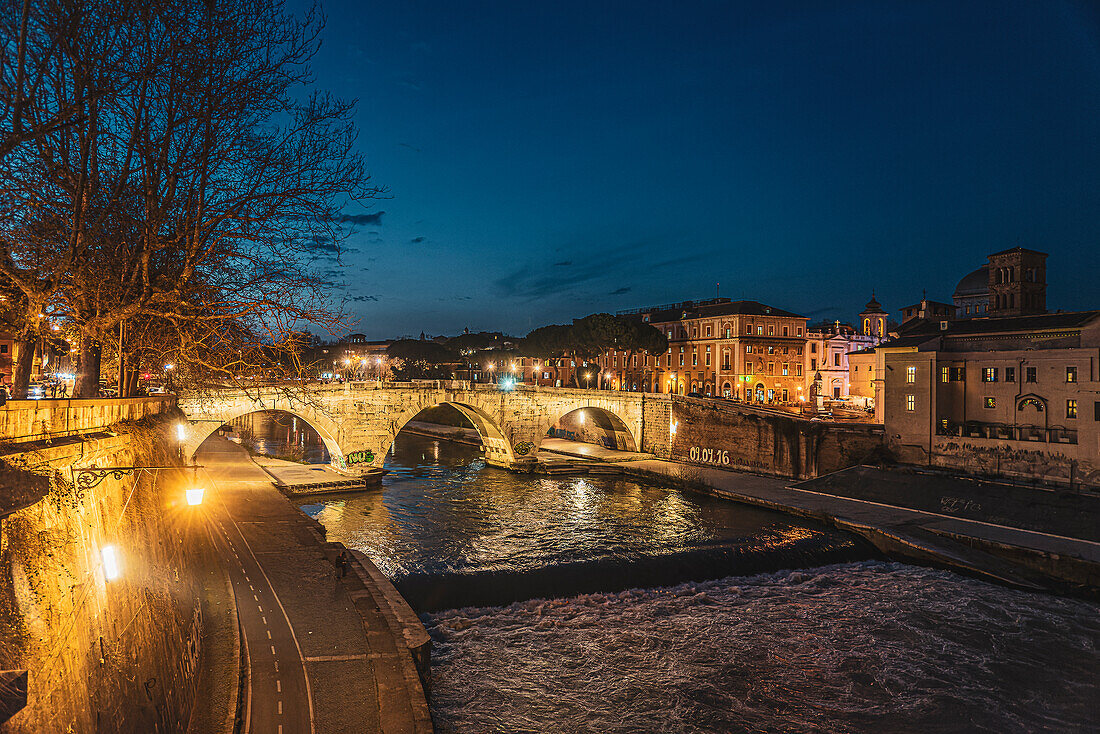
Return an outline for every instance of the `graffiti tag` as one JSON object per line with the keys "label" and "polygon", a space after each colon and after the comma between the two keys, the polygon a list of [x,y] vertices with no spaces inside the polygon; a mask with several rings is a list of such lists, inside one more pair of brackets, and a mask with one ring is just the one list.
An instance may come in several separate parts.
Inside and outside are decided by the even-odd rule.
{"label": "graffiti tag", "polygon": [[346,455],[347,464],[352,465],[366,463],[373,463],[375,457],[372,451],[366,450],[352,452]]}

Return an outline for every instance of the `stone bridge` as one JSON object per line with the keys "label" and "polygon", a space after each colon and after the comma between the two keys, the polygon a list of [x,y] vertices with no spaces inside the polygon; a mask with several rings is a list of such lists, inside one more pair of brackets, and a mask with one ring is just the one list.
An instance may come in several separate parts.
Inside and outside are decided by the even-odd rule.
{"label": "stone bridge", "polygon": [[621,449],[636,451],[642,447],[645,401],[641,393],[520,386],[506,391],[495,385],[473,385],[464,381],[426,381],[418,382],[350,382],[340,386],[259,386],[253,389],[218,389],[179,395],[179,405],[192,423],[183,447],[189,461],[201,443],[225,423],[257,411],[283,411],[295,415],[316,429],[324,442],[335,466],[342,469],[371,466],[381,467],[393,441],[404,425],[427,407],[450,404],[470,420],[482,437],[487,462],[500,466],[518,469],[535,463],[534,455],[546,432],[564,416],[579,409],[595,409]]}

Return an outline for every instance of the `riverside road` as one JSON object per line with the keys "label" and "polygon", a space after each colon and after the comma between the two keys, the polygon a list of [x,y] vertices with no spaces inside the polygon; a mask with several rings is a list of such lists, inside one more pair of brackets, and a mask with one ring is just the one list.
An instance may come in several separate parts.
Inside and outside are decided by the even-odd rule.
{"label": "riverside road", "polygon": [[377,688],[371,650],[363,622],[316,540],[310,537],[303,518],[272,488],[270,477],[254,464],[242,448],[217,438],[206,443],[199,458],[211,483],[209,506],[218,541],[233,587],[248,669],[247,683],[242,691],[243,733],[286,734],[377,731],[389,728],[380,725]]}

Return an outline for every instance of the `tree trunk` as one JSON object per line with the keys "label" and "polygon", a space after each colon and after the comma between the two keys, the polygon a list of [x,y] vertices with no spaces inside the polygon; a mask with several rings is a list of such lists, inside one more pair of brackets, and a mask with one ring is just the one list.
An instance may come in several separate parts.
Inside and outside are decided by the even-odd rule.
{"label": "tree trunk", "polygon": [[92,398],[97,397],[99,390],[99,383],[101,368],[101,360],[102,346],[94,339],[82,333],[80,341],[80,351],[79,366],[73,393],[73,398]]}
{"label": "tree trunk", "polygon": [[12,382],[12,399],[23,399],[27,397],[27,391],[33,366],[33,359],[38,339],[32,334],[24,334],[14,342]]}

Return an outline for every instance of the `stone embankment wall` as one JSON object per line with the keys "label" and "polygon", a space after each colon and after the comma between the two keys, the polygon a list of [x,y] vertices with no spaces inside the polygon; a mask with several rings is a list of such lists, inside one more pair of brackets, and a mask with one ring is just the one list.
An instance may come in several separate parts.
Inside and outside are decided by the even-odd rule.
{"label": "stone embankment wall", "polygon": [[814,477],[857,464],[877,461],[887,458],[881,425],[814,422],[717,400],[675,397],[662,400],[647,397],[645,405],[643,449],[663,458],[697,464],[796,478]]}
{"label": "stone embankment wall", "polygon": [[[106,478],[94,487],[80,486],[78,469],[93,466],[166,466],[174,463],[175,450],[167,421],[152,416],[136,424],[112,426],[114,434],[86,440],[75,438],[29,452],[7,444],[1,460],[11,468],[4,477],[21,476],[28,482],[48,482],[48,493],[40,502],[10,514],[3,522],[0,568],[0,667],[29,670],[28,705],[6,724],[9,732],[145,732],[186,730],[193,704],[202,630],[199,583],[185,570],[199,567],[197,555],[208,551],[205,527],[196,509],[186,506],[183,493],[191,473],[169,470]],[[103,547],[115,546],[122,574],[112,581],[105,577]]]}

